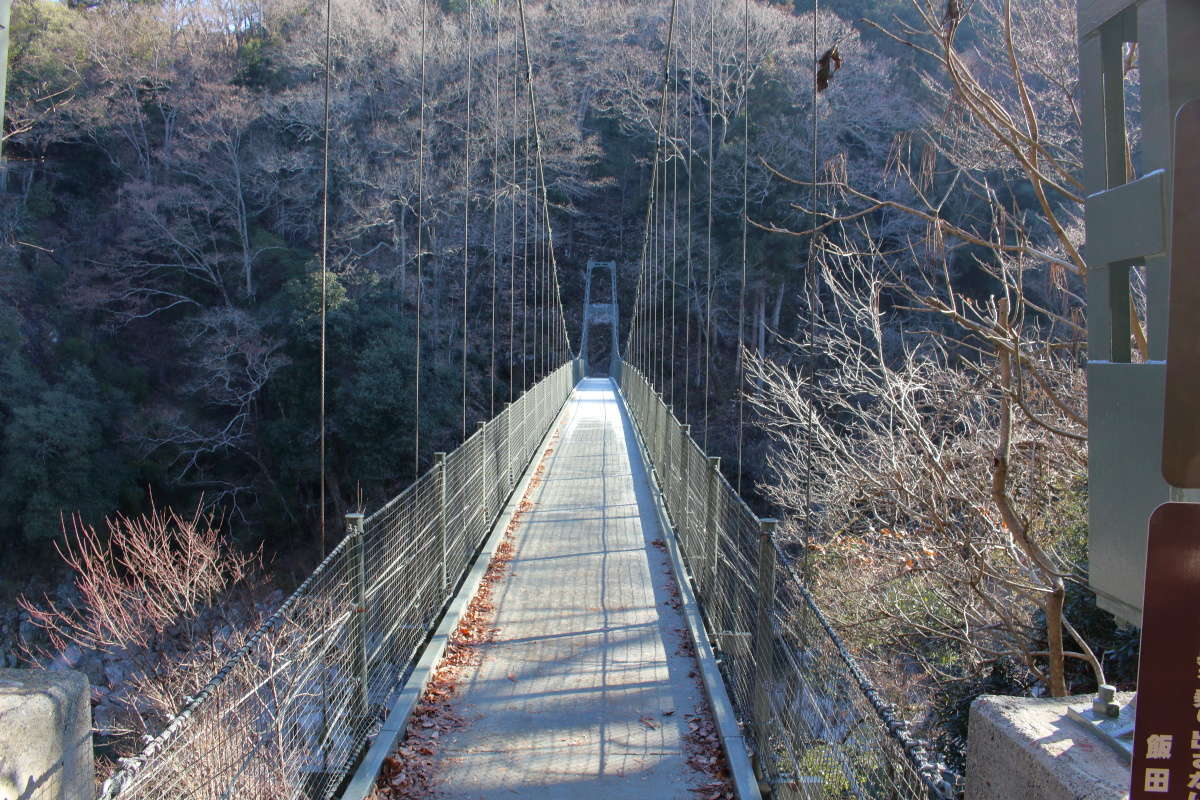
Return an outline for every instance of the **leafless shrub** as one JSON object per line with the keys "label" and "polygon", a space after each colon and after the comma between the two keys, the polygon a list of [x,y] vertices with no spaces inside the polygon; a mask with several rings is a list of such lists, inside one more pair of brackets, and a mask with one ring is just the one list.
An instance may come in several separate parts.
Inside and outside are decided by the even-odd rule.
{"label": "leafless shrub", "polygon": [[241,583],[257,571],[259,555],[236,552],[224,539],[214,517],[199,506],[189,519],[180,516],[172,510],[153,507],[146,515],[131,517],[119,514],[106,520],[106,536],[74,515],[65,542],[55,546],[73,574],[80,601],[62,606],[46,596],[40,605],[24,597],[18,601],[36,625],[45,631],[53,648],[59,652],[71,644],[100,651],[127,648],[152,648],[155,639],[180,622],[193,619],[230,587]]}
{"label": "leafless shrub", "polygon": [[[878,636],[933,678],[950,677],[934,657],[929,643],[950,644],[967,655],[969,668],[1008,657],[1022,663],[1057,695],[1066,694],[1063,658],[1087,660],[1102,681],[1099,662],[1083,640],[1074,651],[1063,643],[1074,631],[1063,612],[1064,582],[1073,569],[1055,556],[1056,507],[1086,464],[1076,397],[1083,397],[1082,373],[1068,357],[1014,336],[1010,301],[1001,296],[974,310],[990,323],[988,338],[977,339],[974,351],[951,347],[944,337],[903,329],[903,309],[885,310],[883,296],[904,296],[902,289],[885,281],[865,258],[839,253],[821,260],[821,287],[828,301],[815,309],[813,350],[824,364],[813,379],[792,364],[751,357],[750,374],[759,391],[750,396],[777,445],[770,459],[779,483],[763,487],[772,500],[793,513],[793,526],[807,521],[817,536],[807,544],[823,557],[824,581],[855,602],[839,602],[845,624],[868,624]],[[794,342],[798,351],[808,350],[808,343]]]}
{"label": "leafless shrub", "polygon": [[[1060,563],[1053,548],[1065,497],[1086,470],[1087,413],[1080,353],[1086,333],[1082,295],[1089,268],[1082,254],[1082,193],[1074,3],[1064,0],[1020,4],[991,0],[950,8],[943,2],[911,0],[914,23],[896,19],[879,30],[921,52],[934,67],[921,76],[933,99],[922,131],[900,139],[887,167],[907,192],[892,197],[864,188],[828,162],[816,186],[775,173],[825,197],[832,211],[795,204],[815,222],[794,234],[815,237],[814,258],[821,261],[821,288],[812,294],[816,341],[805,343],[835,366],[814,385],[784,364],[759,359],[753,368],[764,389],[757,402],[779,443],[777,500],[795,509],[801,482],[822,498],[818,504],[824,548],[858,539],[845,558],[868,560],[845,572],[848,581],[858,581],[875,619],[895,622],[888,639],[924,638],[964,648],[979,665],[1009,656],[1023,662],[1054,696],[1067,693],[1064,658],[1082,659],[1102,678],[1099,662],[1062,613],[1074,565]],[[1135,360],[1147,357],[1143,312],[1136,301],[1131,304],[1131,347]],[[896,216],[919,222],[925,230],[916,236],[886,238],[887,219]],[[973,15],[980,37],[968,47],[956,38],[961,14]],[[819,441],[809,472],[803,468],[807,441]],[[931,676],[944,671],[928,659],[920,665]]]}
{"label": "leafless shrub", "polygon": [[[115,742],[123,763],[136,763],[141,770],[128,796],[218,797],[221,786],[237,785],[239,797],[273,799],[288,781],[295,783],[315,751],[313,725],[297,727],[296,719],[307,716],[323,719],[331,713],[324,697],[332,676],[319,654],[338,625],[326,599],[307,599],[267,627],[262,624],[272,598],[264,599],[259,555],[242,553],[226,541],[216,518],[200,506],[188,518],[157,506],[141,517],[119,515],[107,520],[102,533],[76,517],[59,551],[74,576],[78,597],[67,605],[46,597],[40,604],[23,597],[19,602],[49,639],[48,647],[27,646],[29,659],[44,663],[72,648],[83,651],[80,662],[96,665],[91,679],[105,715],[97,717],[97,731]],[[135,755],[169,724],[178,727],[155,755],[143,761]],[[116,765],[98,758],[98,779],[109,779]],[[123,676],[115,686],[104,672]]]}

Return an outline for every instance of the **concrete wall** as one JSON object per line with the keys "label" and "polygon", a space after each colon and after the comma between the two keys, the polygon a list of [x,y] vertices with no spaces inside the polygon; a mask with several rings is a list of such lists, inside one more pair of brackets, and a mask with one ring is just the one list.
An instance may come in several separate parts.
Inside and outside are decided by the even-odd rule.
{"label": "concrete wall", "polygon": [[[1130,767],[1111,746],[1066,715],[1068,706],[1090,707],[1092,696],[1080,696],[1058,699],[1042,699],[996,696],[982,696],[974,701],[970,710],[966,800],[1123,800],[1128,797]],[[1121,693],[1119,699],[1126,703],[1131,695]]]}
{"label": "concrete wall", "polygon": [[71,670],[60,671],[0,669],[0,800],[90,800],[95,795],[91,727],[90,689],[87,678],[83,673]]}

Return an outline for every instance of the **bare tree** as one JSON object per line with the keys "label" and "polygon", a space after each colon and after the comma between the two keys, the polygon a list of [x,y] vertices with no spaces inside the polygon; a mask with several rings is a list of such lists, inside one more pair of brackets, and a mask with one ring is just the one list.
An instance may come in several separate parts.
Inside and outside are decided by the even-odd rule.
{"label": "bare tree", "polygon": [[[903,533],[903,548],[929,541],[932,560],[954,568],[919,567],[933,577],[924,588],[937,601],[912,613],[891,609],[909,628],[960,642],[982,656],[1017,655],[1059,696],[1067,692],[1063,658],[1076,657],[1100,665],[1063,614],[1065,586],[1074,566],[1056,561],[1051,545],[1060,494],[1086,467],[1086,415],[1079,347],[1085,333],[1081,292],[1088,268],[1081,254],[1082,220],[1073,2],[1049,0],[1017,7],[1008,0],[984,0],[969,6],[979,43],[963,51],[956,43],[961,20],[928,0],[912,0],[919,24],[896,23],[879,29],[921,52],[934,67],[922,76],[934,101],[922,132],[900,139],[889,165],[912,200],[865,189],[845,170],[843,157],[827,159],[817,188],[832,208],[810,208],[807,199],[794,207],[818,222],[789,232],[816,240],[825,261],[822,289],[843,311],[810,310],[821,333],[812,346],[830,348],[840,362],[830,380],[856,399],[839,402],[822,387],[800,384],[777,364],[756,363],[769,399],[759,399],[770,427],[779,413],[816,436],[831,407],[847,414],[847,444],[829,450],[828,470],[857,470],[847,485],[886,480],[868,499],[889,512],[873,521],[863,499],[839,498],[876,526]],[[899,237],[881,227],[881,220],[899,215],[921,224],[923,232]],[[815,398],[801,409],[781,394],[781,385]],[[1133,349],[1146,355],[1141,320],[1133,314]],[[1044,612],[1043,631],[1014,600]],[[775,172],[777,177],[809,189],[812,184]],[[929,625],[940,610],[952,624]],[[878,402],[861,403],[865,391],[878,396]],[[927,564],[906,556],[905,564]]]}
{"label": "bare tree", "polygon": [[226,505],[231,513],[239,514],[239,497],[256,487],[214,478],[211,474],[214,459],[235,455],[252,463],[254,472],[283,500],[269,466],[258,453],[257,425],[260,417],[258,400],[276,372],[289,362],[281,352],[284,342],[267,334],[252,314],[235,308],[219,307],[202,312],[189,323],[186,342],[188,355],[185,360],[191,376],[184,394],[200,403],[186,414],[173,399],[151,408],[148,425],[137,433],[147,454],[163,451],[171,458],[170,467],[178,484],[203,486],[209,492],[209,503]]}
{"label": "bare tree", "polygon": [[[1070,492],[1086,462],[1077,409],[1061,404],[1061,398],[1080,396],[1082,373],[1060,352],[1023,353],[1018,367],[1013,337],[992,352],[964,353],[913,326],[913,312],[888,306],[904,289],[880,277],[877,266],[861,256],[827,251],[821,261],[822,304],[814,311],[813,340],[793,343],[799,353],[816,353],[822,365],[813,376],[801,366],[750,356],[751,374],[759,389],[748,396],[776,443],[769,460],[779,483],[762,487],[769,497],[794,515],[792,531],[817,553],[829,553],[828,571],[818,582],[843,593],[853,586],[854,603],[833,599],[851,625],[867,624],[898,653],[919,663],[935,678],[949,677],[933,656],[930,642],[952,643],[967,654],[968,674],[1006,657],[1023,664],[1057,695],[1065,695],[1064,657],[1085,660],[1103,682],[1101,664],[1064,615],[1065,580],[1079,577],[1057,550],[1059,499]],[[1009,301],[1001,296],[980,309],[1000,331],[1014,331]],[[1077,650],[1064,643],[1075,635]],[[1033,612],[1041,610],[1045,629]]]}

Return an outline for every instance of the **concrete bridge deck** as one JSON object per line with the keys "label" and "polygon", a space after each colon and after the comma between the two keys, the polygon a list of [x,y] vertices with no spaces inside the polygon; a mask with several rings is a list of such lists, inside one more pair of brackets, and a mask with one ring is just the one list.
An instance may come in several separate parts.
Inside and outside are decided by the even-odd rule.
{"label": "concrete bridge deck", "polygon": [[466,723],[444,737],[435,757],[433,784],[439,796],[454,798],[618,799],[623,798],[686,798],[709,778],[688,764],[689,717],[703,705],[703,695],[666,555],[655,542],[662,539],[649,485],[629,420],[609,379],[587,379],[576,388],[561,419],[560,438],[531,497],[534,504],[514,531],[515,552],[507,577],[492,590],[497,634],[478,662],[462,672],[453,712]]}

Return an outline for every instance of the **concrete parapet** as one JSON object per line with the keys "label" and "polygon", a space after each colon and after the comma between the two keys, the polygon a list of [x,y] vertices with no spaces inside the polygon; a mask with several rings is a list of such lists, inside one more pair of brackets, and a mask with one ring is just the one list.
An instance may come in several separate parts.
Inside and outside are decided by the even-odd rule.
{"label": "concrete parapet", "polygon": [[[1090,705],[1091,696],[1048,699],[996,696],[981,696],[974,701],[970,709],[966,800],[1123,800],[1128,797],[1130,767],[1111,746],[1066,716],[1068,706]],[[1120,702],[1125,703],[1133,694],[1117,695]]]}
{"label": "concrete parapet", "polygon": [[90,800],[94,794],[90,696],[88,679],[83,673],[71,670],[51,671],[44,670],[0,669],[0,800]]}

